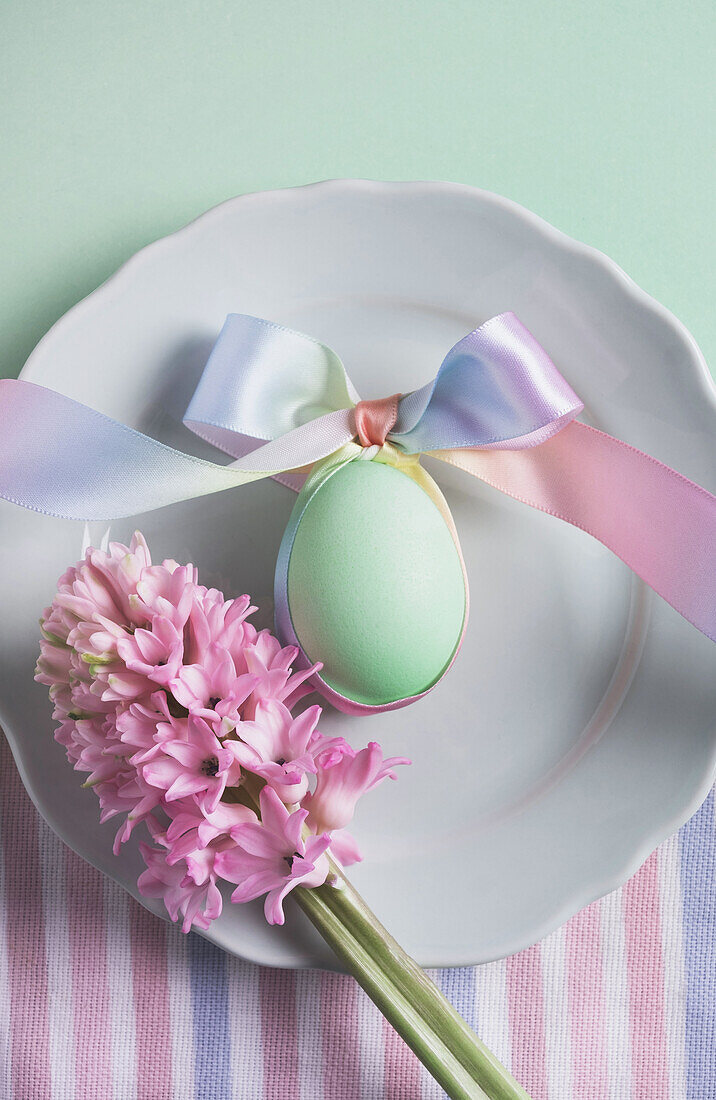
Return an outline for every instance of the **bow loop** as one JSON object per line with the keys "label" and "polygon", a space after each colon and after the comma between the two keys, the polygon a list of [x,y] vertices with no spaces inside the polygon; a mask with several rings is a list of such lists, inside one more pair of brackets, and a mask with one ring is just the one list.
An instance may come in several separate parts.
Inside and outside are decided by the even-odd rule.
{"label": "bow loop", "polygon": [[257,317],[241,314],[230,314],[225,321],[185,415],[184,422],[191,430],[235,458],[242,457],[265,441],[276,439],[327,414],[352,407],[359,399],[339,358],[332,349],[308,336]]}
{"label": "bow loop", "polygon": [[458,342],[447,354],[434,380],[401,400],[396,424],[389,437],[393,443],[412,453],[466,447],[501,449],[520,449],[537,445],[547,439],[582,411],[583,405],[539,343],[513,313],[507,312],[493,318]]}

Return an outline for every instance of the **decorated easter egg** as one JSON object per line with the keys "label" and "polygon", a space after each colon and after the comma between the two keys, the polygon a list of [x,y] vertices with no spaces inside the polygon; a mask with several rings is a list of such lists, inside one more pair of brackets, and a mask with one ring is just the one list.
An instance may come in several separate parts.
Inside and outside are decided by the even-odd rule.
{"label": "decorated easter egg", "polygon": [[298,644],[308,662],[324,664],[316,686],[340,709],[355,713],[402,706],[431,689],[448,669],[459,647],[465,625],[467,596],[461,556],[454,535],[436,504],[423,487],[400,469],[383,462],[357,459],[338,466],[302,491],[282,541],[276,580],[277,629],[286,643]]}

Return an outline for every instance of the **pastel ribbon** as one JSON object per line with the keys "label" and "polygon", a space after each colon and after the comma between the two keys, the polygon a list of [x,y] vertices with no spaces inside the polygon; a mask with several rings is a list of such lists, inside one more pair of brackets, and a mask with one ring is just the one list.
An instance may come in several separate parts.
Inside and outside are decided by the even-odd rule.
{"label": "pastel ribbon", "polygon": [[458,342],[447,354],[433,382],[398,399],[393,411],[384,400],[365,420],[368,402],[354,410],[359,398],[335,352],[307,336],[254,317],[233,314],[227,319],[186,413],[186,425],[237,460],[225,467],[177,451],[54,391],[22,380],[0,380],[0,497],[50,515],[85,520],[122,517],[272,476],[298,489],[307,468],[354,440],[364,426],[396,413],[385,440],[407,454],[428,453],[473,474],[507,494],[585,530],[607,546],[703,633],[716,641],[716,497],[653,458],[575,419],[584,407],[537,341],[511,312],[493,318]]}

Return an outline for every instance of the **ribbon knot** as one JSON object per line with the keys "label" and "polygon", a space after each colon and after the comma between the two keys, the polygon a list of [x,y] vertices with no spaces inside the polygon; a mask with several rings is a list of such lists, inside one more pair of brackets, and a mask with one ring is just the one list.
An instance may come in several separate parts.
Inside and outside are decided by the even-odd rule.
{"label": "ribbon knot", "polygon": [[389,397],[373,400],[362,400],[357,403],[354,409],[356,432],[362,447],[383,446],[389,433],[395,425],[398,415],[398,404],[402,394],[396,393]]}

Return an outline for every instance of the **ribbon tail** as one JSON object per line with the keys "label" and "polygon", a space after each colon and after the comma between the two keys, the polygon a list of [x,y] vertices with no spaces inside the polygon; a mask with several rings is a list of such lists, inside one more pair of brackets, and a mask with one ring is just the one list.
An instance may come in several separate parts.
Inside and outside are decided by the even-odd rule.
{"label": "ribbon tail", "polygon": [[221,466],[167,446],[57,392],[23,380],[0,380],[0,414],[3,429],[0,438],[0,497],[43,514],[75,520],[109,520],[149,511],[169,504],[229,489],[252,481],[300,468],[328,455],[353,437],[352,410],[344,409],[324,415],[275,439],[230,465]]}
{"label": "ribbon tail", "polygon": [[652,457],[588,425],[574,420],[549,440],[526,450],[457,449],[429,451],[433,456],[462,469],[512,497],[559,518],[591,534],[611,550],[687,620],[716,642],[716,497]]}

